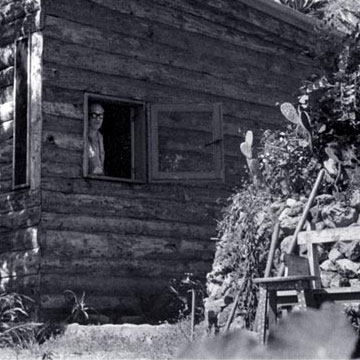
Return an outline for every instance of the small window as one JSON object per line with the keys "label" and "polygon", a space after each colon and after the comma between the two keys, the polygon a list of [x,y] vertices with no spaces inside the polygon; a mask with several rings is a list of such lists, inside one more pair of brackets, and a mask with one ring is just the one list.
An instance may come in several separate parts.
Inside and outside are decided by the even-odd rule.
{"label": "small window", "polygon": [[111,97],[89,94],[85,94],[85,110],[84,135],[85,139],[84,164],[84,176],[114,180],[141,182],[145,182],[145,155],[146,144],[145,123],[145,111],[143,103],[129,100],[119,99]]}
{"label": "small window", "polygon": [[13,189],[29,186],[29,104],[29,71],[30,67],[29,46],[29,38],[24,38],[16,41],[15,46],[14,86],[14,98],[15,104],[14,109],[14,141],[13,164]]}
{"label": "small window", "polygon": [[151,111],[151,158],[150,156],[151,168],[150,179],[154,181],[159,180],[223,180],[223,150],[222,127],[222,117],[220,104],[206,105],[196,104],[186,104],[182,105],[176,104],[157,104],[152,106]]}

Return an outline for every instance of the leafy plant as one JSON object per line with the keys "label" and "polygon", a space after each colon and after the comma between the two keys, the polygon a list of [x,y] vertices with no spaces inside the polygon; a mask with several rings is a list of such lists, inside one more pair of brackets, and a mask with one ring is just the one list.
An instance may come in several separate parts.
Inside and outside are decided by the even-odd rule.
{"label": "leafy plant", "polygon": [[97,311],[93,308],[88,306],[85,302],[85,292],[80,296],[82,297],[78,297],[76,293],[70,290],[65,290],[64,293],[68,303],[70,303],[72,307],[71,312],[71,314],[68,320],[68,321],[77,322],[80,324],[85,324],[89,322],[89,312],[95,312]]}
{"label": "leafy plant", "polygon": [[28,322],[28,310],[29,304],[33,302],[33,300],[26,296],[15,293],[2,293],[0,296],[0,346],[13,345],[25,345],[31,338],[32,340],[34,330],[38,327],[38,323]]}

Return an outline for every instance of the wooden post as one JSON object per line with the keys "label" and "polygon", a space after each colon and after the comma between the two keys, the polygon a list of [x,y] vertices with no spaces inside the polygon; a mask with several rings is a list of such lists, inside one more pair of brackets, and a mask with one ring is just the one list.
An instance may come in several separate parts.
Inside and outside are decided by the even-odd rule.
{"label": "wooden post", "polygon": [[191,290],[192,294],[192,299],[191,316],[191,341],[194,341],[195,335],[194,337],[195,327],[195,306],[196,294],[195,289],[193,289]]}

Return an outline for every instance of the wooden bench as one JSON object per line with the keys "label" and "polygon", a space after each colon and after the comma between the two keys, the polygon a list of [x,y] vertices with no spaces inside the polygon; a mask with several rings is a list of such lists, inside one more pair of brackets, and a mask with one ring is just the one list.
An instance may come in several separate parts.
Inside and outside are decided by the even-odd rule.
{"label": "wooden bench", "polygon": [[318,251],[318,245],[332,242],[360,240],[360,227],[350,227],[346,228],[329,229],[318,231],[308,231],[299,233],[297,239],[297,245],[306,245],[307,249],[307,257],[303,258],[292,255],[285,255],[285,261],[288,271],[287,276],[281,277],[270,277],[254,279],[254,283],[259,284],[262,295],[266,292],[266,296],[260,296],[260,298],[268,303],[258,307],[262,313],[258,316],[261,320],[257,325],[257,330],[262,343],[266,342],[266,335],[267,327],[270,329],[277,320],[278,311],[278,307],[286,305],[291,306],[298,304],[299,309],[304,309],[308,306],[318,308],[324,301],[346,302],[350,303],[355,302],[360,302],[360,287],[321,288],[321,284]]}

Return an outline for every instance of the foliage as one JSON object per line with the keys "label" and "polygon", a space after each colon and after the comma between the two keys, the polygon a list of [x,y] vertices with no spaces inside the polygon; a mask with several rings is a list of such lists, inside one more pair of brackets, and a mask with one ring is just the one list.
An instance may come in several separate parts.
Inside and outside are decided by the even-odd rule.
{"label": "foliage", "polygon": [[311,14],[316,13],[323,9],[326,4],[327,4],[328,0],[278,0],[277,2],[290,7],[295,10],[302,12],[306,14]]}
{"label": "foliage", "polygon": [[29,317],[28,310],[29,305],[33,302],[32,298],[14,293],[2,293],[0,296],[0,346],[17,345],[24,346],[32,338],[33,332],[39,324],[24,321]]}
{"label": "foliage", "polygon": [[69,304],[70,303],[72,307],[71,314],[68,320],[72,322],[76,322],[80,324],[85,324],[89,322],[89,313],[91,312],[95,312],[97,311],[93,308],[88,306],[85,302],[85,293],[84,291],[81,297],[77,297],[76,293],[70,290],[65,290],[64,293]]}

